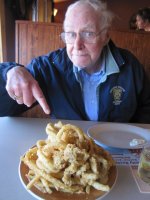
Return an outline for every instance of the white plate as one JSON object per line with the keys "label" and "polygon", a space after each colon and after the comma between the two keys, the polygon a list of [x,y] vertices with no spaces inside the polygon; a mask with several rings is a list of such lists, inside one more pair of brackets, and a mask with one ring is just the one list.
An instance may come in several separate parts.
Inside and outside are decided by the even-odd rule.
{"label": "white plate", "polygon": [[[109,147],[113,147],[127,149],[136,149],[140,148],[150,142],[150,130],[149,130],[142,128],[136,126],[119,123],[105,123],[103,124],[97,124],[89,128],[87,132],[89,136],[93,138],[97,144],[103,144]],[[142,140],[144,140],[144,144],[140,145],[132,146],[130,144],[133,139]]]}

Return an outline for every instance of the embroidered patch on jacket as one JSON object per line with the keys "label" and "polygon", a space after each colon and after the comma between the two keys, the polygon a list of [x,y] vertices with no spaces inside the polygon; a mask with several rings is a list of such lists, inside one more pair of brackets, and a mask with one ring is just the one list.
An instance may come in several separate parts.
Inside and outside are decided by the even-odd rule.
{"label": "embroidered patch on jacket", "polygon": [[111,95],[112,93],[113,99],[113,104],[116,105],[120,105],[122,101],[122,97],[124,92],[125,92],[125,89],[120,86],[114,86],[110,91]]}

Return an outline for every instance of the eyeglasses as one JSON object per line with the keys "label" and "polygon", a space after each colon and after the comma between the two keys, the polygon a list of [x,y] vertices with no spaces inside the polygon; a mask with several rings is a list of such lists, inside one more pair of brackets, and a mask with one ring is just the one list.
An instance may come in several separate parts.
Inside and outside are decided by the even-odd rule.
{"label": "eyeglasses", "polygon": [[[97,39],[97,37],[101,34],[104,29],[98,33],[92,32],[82,31],[84,32],[79,32],[79,35],[83,42],[88,43],[96,43]],[[64,43],[69,44],[73,44],[75,41],[78,33],[74,32],[62,32],[60,36]]]}

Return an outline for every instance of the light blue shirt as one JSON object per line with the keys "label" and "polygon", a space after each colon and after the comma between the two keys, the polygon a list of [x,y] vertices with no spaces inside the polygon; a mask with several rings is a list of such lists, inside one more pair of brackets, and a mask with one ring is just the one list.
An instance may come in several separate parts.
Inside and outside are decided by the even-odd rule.
{"label": "light blue shirt", "polygon": [[90,121],[91,120],[96,121],[98,120],[99,106],[99,90],[100,84],[106,81],[108,75],[119,72],[119,69],[117,64],[112,55],[110,50],[108,46],[106,46],[103,51],[101,58],[100,71],[97,72],[92,74],[88,74],[85,70],[78,67],[74,66],[74,72],[77,80],[80,84],[82,91],[85,108],[86,113]]}

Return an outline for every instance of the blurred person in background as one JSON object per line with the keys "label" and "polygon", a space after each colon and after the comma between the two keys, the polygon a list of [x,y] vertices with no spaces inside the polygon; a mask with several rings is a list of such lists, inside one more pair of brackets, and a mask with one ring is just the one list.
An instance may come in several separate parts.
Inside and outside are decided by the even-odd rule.
{"label": "blurred person in background", "polygon": [[144,8],[139,9],[136,15],[136,23],[137,27],[139,30],[143,30],[149,32],[150,30],[150,8],[148,7]]}

